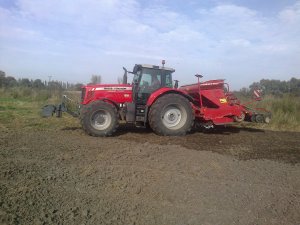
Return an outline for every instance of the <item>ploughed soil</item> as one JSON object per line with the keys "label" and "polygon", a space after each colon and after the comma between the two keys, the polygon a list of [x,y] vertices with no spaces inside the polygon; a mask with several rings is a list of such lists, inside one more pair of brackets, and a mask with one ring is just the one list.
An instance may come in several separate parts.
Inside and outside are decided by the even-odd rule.
{"label": "ploughed soil", "polygon": [[239,224],[244,225],[260,224],[265,225],[278,224],[293,225],[300,223],[300,133],[267,131],[253,128],[223,127],[208,131],[195,131],[183,137],[165,137],[155,135],[152,131],[123,125],[114,137],[97,138],[86,135],[80,127],[80,125],[56,129],[38,128],[0,129],[0,224],[148,224],[185,225],[189,224],[214,225],[222,224],[227,225]]}

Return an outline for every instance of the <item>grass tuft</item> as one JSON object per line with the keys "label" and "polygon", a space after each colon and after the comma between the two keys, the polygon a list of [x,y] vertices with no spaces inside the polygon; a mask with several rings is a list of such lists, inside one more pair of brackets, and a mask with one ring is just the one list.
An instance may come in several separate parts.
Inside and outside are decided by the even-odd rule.
{"label": "grass tuft", "polygon": [[65,113],[63,118],[58,118],[54,117],[50,118],[41,118],[41,110],[44,105],[51,104],[57,104],[61,102],[61,97],[62,93],[56,92],[51,93],[47,90],[36,90],[34,89],[30,90],[27,88],[12,88],[10,89],[0,89],[0,128],[10,128],[14,129],[23,128],[32,129],[30,128],[39,129],[51,129],[62,128],[66,126],[79,126],[78,120],[72,117]]}
{"label": "grass tuft", "polygon": [[292,131],[300,131],[300,97],[289,95],[287,94],[280,97],[276,97],[272,95],[265,96],[262,101],[254,103],[253,107],[264,108],[268,109],[272,114],[272,118],[270,124],[266,125],[267,124],[252,124],[252,125],[271,129],[275,130]]}

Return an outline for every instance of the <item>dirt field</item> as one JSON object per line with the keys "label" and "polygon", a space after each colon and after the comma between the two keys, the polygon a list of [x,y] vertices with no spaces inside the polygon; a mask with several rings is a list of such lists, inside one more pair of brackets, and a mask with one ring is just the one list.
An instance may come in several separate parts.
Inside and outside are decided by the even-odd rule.
{"label": "dirt field", "polygon": [[264,131],[264,130],[229,127],[207,132],[195,132],[184,137],[160,137],[147,130],[123,126],[115,137],[105,138],[88,137],[77,124],[57,129],[38,128],[0,129],[0,224],[152,224],[185,225],[190,224],[213,225],[231,225],[235,224],[250,225],[258,224],[267,225],[276,224],[295,225],[300,223],[300,133]]}

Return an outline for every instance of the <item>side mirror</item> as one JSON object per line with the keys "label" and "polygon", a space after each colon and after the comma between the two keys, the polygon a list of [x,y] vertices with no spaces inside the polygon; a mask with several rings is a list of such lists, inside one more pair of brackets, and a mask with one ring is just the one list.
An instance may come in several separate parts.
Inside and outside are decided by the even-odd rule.
{"label": "side mirror", "polygon": [[178,85],[179,81],[177,80],[173,80],[175,81],[174,88],[177,89],[178,87]]}

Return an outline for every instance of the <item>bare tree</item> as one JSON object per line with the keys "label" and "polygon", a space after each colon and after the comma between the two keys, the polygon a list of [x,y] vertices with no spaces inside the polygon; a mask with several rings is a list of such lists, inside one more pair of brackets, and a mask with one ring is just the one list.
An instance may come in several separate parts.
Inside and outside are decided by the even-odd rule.
{"label": "bare tree", "polygon": [[118,77],[117,80],[118,84],[122,84],[123,82],[123,78],[122,77]]}
{"label": "bare tree", "polygon": [[102,79],[101,75],[92,75],[91,80],[91,84],[101,84]]}

